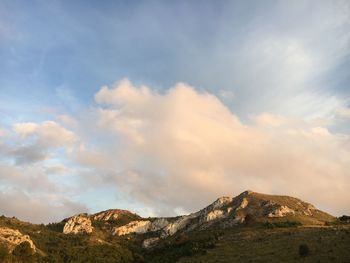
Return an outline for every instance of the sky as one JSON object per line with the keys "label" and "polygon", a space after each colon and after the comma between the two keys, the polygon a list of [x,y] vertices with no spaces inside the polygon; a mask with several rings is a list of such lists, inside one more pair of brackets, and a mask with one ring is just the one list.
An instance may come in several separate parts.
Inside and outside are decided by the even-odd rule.
{"label": "sky", "polygon": [[196,211],[223,195],[235,196],[248,189],[258,192],[296,196],[336,216],[350,213],[350,26],[350,1],[127,1],[0,0],[0,213],[36,223],[54,222],[77,213],[86,212],[91,213],[112,208],[122,208],[147,216],[170,216]]}

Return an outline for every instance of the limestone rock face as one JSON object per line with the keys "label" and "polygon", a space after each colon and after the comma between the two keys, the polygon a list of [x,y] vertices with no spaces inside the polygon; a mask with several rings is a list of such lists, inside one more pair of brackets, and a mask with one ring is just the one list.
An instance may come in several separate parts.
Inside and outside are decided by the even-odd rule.
{"label": "limestone rock face", "polygon": [[120,236],[132,233],[136,233],[140,234],[149,232],[153,232],[161,230],[163,228],[169,224],[169,223],[166,219],[162,218],[158,218],[152,222],[148,220],[144,221],[143,220],[133,221],[123,226],[115,228],[113,232],[113,234]]}
{"label": "limestone rock face", "polygon": [[144,240],[142,244],[142,247],[145,248],[150,248],[156,245],[160,238],[158,237],[152,237],[154,238],[149,238]]}
{"label": "limestone rock face", "polygon": [[90,218],[86,215],[88,214],[78,214],[80,215],[76,215],[68,219],[64,226],[63,231],[64,234],[68,234],[73,233],[73,234],[82,233],[91,233],[93,230],[92,224]]}
{"label": "limestone rock face", "polygon": [[283,217],[290,214],[295,214],[295,211],[287,206],[282,206],[284,205],[280,206],[268,214],[268,217]]}
{"label": "limestone rock face", "polygon": [[10,252],[11,251],[18,245],[23,242],[28,242],[33,250],[34,251],[36,251],[36,248],[33,242],[28,235],[23,235],[20,231],[13,229],[5,227],[0,227],[0,242],[8,244],[10,248]]}
{"label": "limestone rock face", "polygon": [[184,216],[181,216],[180,218],[173,222],[169,224],[165,227],[162,230],[161,237],[164,238],[165,238],[174,234],[178,231],[184,228],[189,224],[191,219],[196,217],[197,216],[197,212],[196,214],[192,214]]}
{"label": "limestone rock face", "polygon": [[229,212],[229,209],[223,209],[224,206],[226,206],[232,202],[233,198],[225,196],[219,198],[211,204],[203,209],[195,213],[188,215],[182,216],[162,229],[161,238],[165,238],[173,235],[177,232],[184,229],[193,229],[205,223],[219,219],[227,216]]}
{"label": "limestone rock face", "polygon": [[222,210],[214,210],[212,211],[211,211],[206,215],[205,220],[207,222],[214,220],[215,220],[224,216],[225,214],[226,213]]}
{"label": "limestone rock face", "polygon": [[114,234],[118,236],[124,235],[132,233],[136,233],[141,234],[148,232],[149,229],[151,225],[151,222],[147,220],[146,221],[142,221],[140,220],[138,221],[133,221],[123,226],[115,228],[113,232],[113,234]]}
{"label": "limestone rock face", "polygon": [[218,199],[208,206],[200,211],[199,210],[200,214],[205,214],[211,211],[219,209],[226,205],[230,204],[233,200],[233,198],[232,197],[224,196],[219,198]]}
{"label": "limestone rock face", "polygon": [[242,202],[241,203],[237,208],[238,209],[243,209],[247,207],[249,203],[247,199],[248,198],[243,198]]}
{"label": "limestone rock face", "polygon": [[303,214],[308,216],[312,216],[315,211],[317,210],[314,206],[310,204],[306,204],[306,210],[303,211]]}
{"label": "limestone rock face", "polygon": [[157,219],[151,223],[150,228],[149,226],[149,231],[155,232],[156,231],[160,230],[169,224],[169,222],[164,218],[159,218]]}
{"label": "limestone rock face", "polygon": [[121,217],[125,215],[132,215],[132,213],[131,212],[127,210],[117,209],[112,209],[104,211],[92,215],[91,217],[93,220],[100,221],[117,220]]}
{"label": "limestone rock face", "polygon": [[170,218],[152,218],[144,219],[137,215],[125,210],[116,209],[104,211],[91,215],[82,214],[73,217],[68,220],[64,227],[64,233],[79,233],[83,232],[90,233],[94,230],[91,225],[91,221],[98,221],[108,227],[112,227],[112,234],[119,236],[135,233],[136,234],[143,234],[153,232],[153,238],[145,240],[143,246],[150,247],[154,245],[159,238],[166,238],[180,232],[188,232],[197,229],[203,230],[215,224],[222,225],[223,227],[230,226],[263,219],[279,217],[294,217],[292,216],[305,217],[312,216],[313,220],[319,220],[320,224],[325,221],[325,218],[330,221],[333,217],[317,209],[310,204],[293,197],[262,194],[250,191],[246,191],[235,197],[224,196],[217,199],[211,204],[197,212],[186,215]]}

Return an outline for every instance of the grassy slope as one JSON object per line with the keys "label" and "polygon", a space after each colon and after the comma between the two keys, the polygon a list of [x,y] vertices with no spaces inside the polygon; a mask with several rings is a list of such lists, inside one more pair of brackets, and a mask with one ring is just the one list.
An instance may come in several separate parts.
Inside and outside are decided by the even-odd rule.
{"label": "grassy slope", "polygon": [[8,218],[0,218],[0,226],[5,226],[20,230],[23,234],[29,234],[37,247],[40,249],[35,262],[163,262],[231,262],[300,262],[301,258],[298,253],[299,245],[305,243],[310,249],[310,254],[301,260],[304,262],[350,262],[350,225],[336,225],[325,227],[299,227],[267,228],[266,225],[256,224],[245,226],[238,226],[224,229],[215,227],[206,230],[177,235],[161,242],[160,246],[150,251],[141,250],[140,243],[145,236],[114,237],[107,235],[102,231],[98,230],[92,235],[65,235],[49,229],[43,225],[35,225]]}
{"label": "grassy slope", "polygon": [[[24,234],[29,234],[38,249],[37,262],[155,262],[229,262],[300,262],[300,257],[298,253],[299,245],[305,243],[310,249],[310,254],[301,260],[305,262],[350,262],[350,225],[335,225],[324,227],[326,222],[332,222],[336,219],[327,213],[320,211],[313,216],[301,215],[290,215],[283,218],[252,217],[246,220],[246,224],[223,229],[222,224],[218,222],[211,225],[208,229],[201,231],[195,230],[190,232],[178,233],[171,237],[160,241],[159,245],[152,250],[142,250],[141,245],[143,239],[158,235],[154,232],[143,235],[131,235],[123,237],[111,236],[111,230],[115,227],[139,219],[136,215],[126,215],[118,221],[99,222],[93,221],[94,230],[93,234],[66,235],[62,234],[64,222],[53,224],[47,226],[30,224],[15,219],[0,217],[0,225],[20,230]],[[256,193],[252,193],[246,196],[250,204],[250,209],[257,211],[265,201],[270,201],[287,206],[297,211],[304,211],[309,205],[296,198],[282,196],[274,196]],[[306,225],[320,225],[317,227],[306,227]],[[241,203],[242,199],[237,198],[237,202]],[[303,227],[294,227],[302,223]]]}
{"label": "grassy slope", "polygon": [[[259,200],[271,201],[288,207],[296,211],[303,211],[310,204],[296,198],[288,196],[270,195],[253,192],[248,197],[249,200]],[[314,210],[312,216],[309,215],[305,216],[293,216],[285,217],[285,219],[293,220],[301,222],[303,224],[317,225],[318,224],[323,225],[327,221],[334,221],[336,218],[329,214],[319,210]]]}
{"label": "grassy slope", "polygon": [[[221,239],[216,242],[215,248],[206,250],[205,254],[198,254],[191,257],[184,257],[177,261],[182,263],[193,262],[287,262],[350,262],[350,225],[345,226],[319,227],[273,228],[275,229],[248,228],[235,228],[227,229]],[[299,244],[307,244],[310,250],[309,255],[303,258],[299,256]]]}

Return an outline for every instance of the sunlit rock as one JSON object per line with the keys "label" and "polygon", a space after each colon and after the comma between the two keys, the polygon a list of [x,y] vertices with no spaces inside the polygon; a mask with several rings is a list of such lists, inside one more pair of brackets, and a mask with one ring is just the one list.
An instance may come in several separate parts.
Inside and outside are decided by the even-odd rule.
{"label": "sunlit rock", "polygon": [[283,217],[290,214],[295,214],[295,211],[287,206],[281,206],[277,208],[268,214],[268,217]]}
{"label": "sunlit rock", "polygon": [[154,238],[149,238],[144,240],[142,244],[142,247],[145,248],[150,248],[156,245],[158,242],[160,238],[158,237],[152,237]]}
{"label": "sunlit rock", "polygon": [[151,225],[151,221],[145,220],[146,221],[140,220],[136,221],[133,221],[123,226],[115,228],[113,232],[113,234],[119,236],[128,234],[133,233],[142,234],[148,232]]}
{"label": "sunlit rock", "polygon": [[36,248],[33,242],[28,235],[25,235],[23,234],[19,231],[18,230],[5,227],[0,227],[0,243],[3,243],[7,244],[10,249],[11,252],[15,247],[23,242],[28,242],[33,251],[36,251]]}
{"label": "sunlit rock", "polygon": [[76,215],[68,219],[64,226],[63,231],[64,234],[68,234],[73,233],[73,234],[82,233],[91,233],[93,230],[92,224],[90,218],[86,215],[88,214],[78,214],[80,215]]}

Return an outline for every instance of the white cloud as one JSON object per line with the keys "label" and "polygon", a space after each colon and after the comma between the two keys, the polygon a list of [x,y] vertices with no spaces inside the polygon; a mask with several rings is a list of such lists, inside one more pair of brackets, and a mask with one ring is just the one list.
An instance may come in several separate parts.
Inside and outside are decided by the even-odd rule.
{"label": "white cloud", "polygon": [[336,113],[341,117],[346,118],[350,118],[350,108],[344,107],[338,107],[340,108],[336,109]]}
{"label": "white cloud", "polygon": [[287,123],[288,121],[285,117],[265,112],[254,117],[253,118],[258,125],[267,126],[271,126],[275,127],[280,126]]}
{"label": "white cloud", "polygon": [[71,197],[78,187],[72,181],[59,179],[58,176],[67,175],[73,173],[74,167],[69,169],[63,164],[69,160],[68,157],[74,151],[78,144],[78,138],[74,133],[55,122],[50,121],[39,123],[28,122],[15,124],[12,131],[7,131],[5,137],[0,137],[0,204],[2,208],[2,212],[7,216],[16,216],[23,220],[28,220],[36,223],[57,221],[78,212],[87,212],[87,207],[79,203],[72,201]]}
{"label": "white cloud", "polygon": [[14,125],[14,131],[23,138],[31,136],[37,136],[38,142],[45,145],[52,147],[57,147],[69,145],[73,144],[76,140],[74,133],[66,129],[57,123],[53,121],[46,121],[39,124],[30,122],[24,123],[18,123]]}
{"label": "white cloud", "polygon": [[[125,79],[110,88],[104,87],[94,96],[98,106],[91,115],[83,120],[67,115],[57,116],[59,122],[49,121],[39,123],[29,122],[14,124],[12,135],[9,130],[6,137],[1,137],[0,153],[3,158],[0,162],[0,178],[3,189],[0,202],[9,196],[22,203],[26,195],[30,197],[29,204],[39,211],[50,210],[42,221],[62,219],[62,214],[51,210],[61,206],[68,213],[80,212],[85,207],[71,201],[73,196],[82,198],[87,190],[92,195],[114,186],[117,194],[132,198],[145,211],[150,211],[154,214],[168,215],[198,209],[221,195],[235,195],[247,189],[269,193],[285,194],[299,197],[335,214],[350,213],[348,202],[350,195],[346,187],[350,184],[348,173],[350,167],[350,140],[348,135],[334,134],[326,128],[328,122],[320,119],[307,120],[287,117],[266,112],[254,115],[244,123],[215,96],[207,92],[198,92],[195,88],[180,82],[164,93],[159,93],[147,86],[137,87]],[[10,203],[4,211],[31,220],[41,221],[40,216],[33,215],[20,204]],[[40,199],[46,199],[42,206],[38,204]]]}
{"label": "white cloud", "polygon": [[[181,208],[188,210],[200,207],[218,196],[225,194],[234,195],[246,189],[251,189],[264,192],[286,194],[298,196],[334,212],[349,212],[348,201],[350,197],[346,187],[350,182],[347,172],[350,168],[350,142],[348,137],[330,133],[325,127],[313,126],[313,122],[304,125],[305,121],[290,121],[286,118],[267,113],[257,116],[255,123],[249,125],[243,123],[214,96],[207,93],[200,93],[186,84],[178,84],[164,94],[160,94],[146,87],[138,88],[125,80],[110,89],[104,86],[95,96],[96,102],[106,105],[99,112],[99,123],[101,128],[118,137],[122,137],[122,143],[114,150],[118,156],[123,155],[123,161],[117,172],[104,174],[121,189],[125,189],[139,201],[147,204],[162,212]],[[280,129],[269,129],[278,125]]]}
{"label": "white cloud", "polygon": [[7,216],[15,216],[21,220],[28,221],[34,223],[44,223],[55,222],[59,219],[63,219],[79,212],[87,212],[88,210],[84,205],[74,202],[73,202],[66,198],[61,196],[55,196],[54,194],[40,195],[27,194],[21,191],[15,190],[9,191],[0,191],[0,199],[1,213]]}
{"label": "white cloud", "polygon": [[78,126],[78,124],[76,120],[71,116],[66,114],[62,114],[64,115],[57,116],[59,117],[57,118],[62,125],[66,127],[74,128]]}

